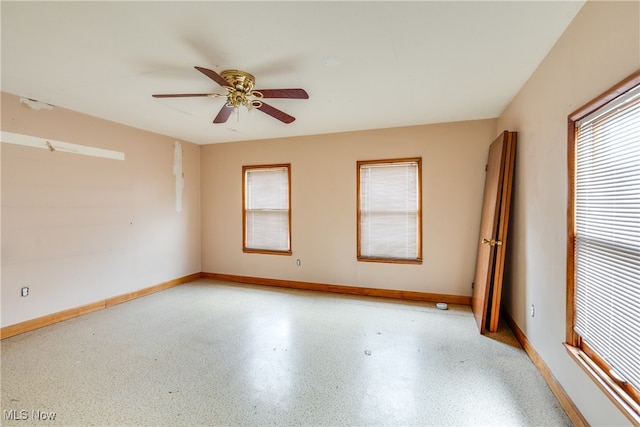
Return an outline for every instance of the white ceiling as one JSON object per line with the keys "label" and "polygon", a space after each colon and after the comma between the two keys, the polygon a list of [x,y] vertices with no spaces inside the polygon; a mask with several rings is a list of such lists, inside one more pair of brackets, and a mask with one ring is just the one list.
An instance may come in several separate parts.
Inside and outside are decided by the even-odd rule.
{"label": "white ceiling", "polygon": [[[195,143],[202,144],[426,124],[497,117],[518,92],[582,6],[582,0],[563,1],[437,1],[271,2],[170,1],[106,2],[1,2],[1,82],[3,91]],[[233,115],[225,125],[211,123],[224,102],[222,98],[151,98],[153,93],[225,93],[217,84],[193,68],[199,66],[215,70],[240,69],[256,76],[256,89],[303,87],[309,94],[309,100],[271,99],[269,104],[296,117],[296,121],[287,125],[257,110],[240,110],[239,122]],[[325,65],[327,58],[341,61],[336,65]]]}

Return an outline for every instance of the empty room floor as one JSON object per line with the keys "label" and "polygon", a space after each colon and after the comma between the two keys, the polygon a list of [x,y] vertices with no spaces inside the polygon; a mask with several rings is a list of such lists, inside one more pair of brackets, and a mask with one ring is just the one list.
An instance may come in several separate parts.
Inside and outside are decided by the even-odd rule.
{"label": "empty room floor", "polygon": [[202,279],[1,341],[2,425],[273,425],[394,426],[469,425],[568,426],[572,423],[524,351],[504,325],[496,335],[480,336],[469,307],[451,306],[445,311],[436,309],[434,304],[280,289]]}

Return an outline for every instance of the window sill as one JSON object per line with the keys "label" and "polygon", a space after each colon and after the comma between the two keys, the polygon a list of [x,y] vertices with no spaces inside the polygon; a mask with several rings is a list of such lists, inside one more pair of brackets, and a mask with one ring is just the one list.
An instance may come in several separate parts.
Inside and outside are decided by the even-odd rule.
{"label": "window sill", "polygon": [[393,258],[371,257],[362,257],[360,256],[356,259],[361,262],[372,262],[385,263],[408,264],[422,264],[422,259],[403,259]]}
{"label": "window sill", "polygon": [[259,249],[243,248],[243,253],[264,254],[277,255],[292,256],[292,251],[280,251],[263,249]]}
{"label": "window sill", "polygon": [[622,388],[579,348],[565,343],[566,350],[569,354],[585,372],[633,424],[640,425],[640,407]]}

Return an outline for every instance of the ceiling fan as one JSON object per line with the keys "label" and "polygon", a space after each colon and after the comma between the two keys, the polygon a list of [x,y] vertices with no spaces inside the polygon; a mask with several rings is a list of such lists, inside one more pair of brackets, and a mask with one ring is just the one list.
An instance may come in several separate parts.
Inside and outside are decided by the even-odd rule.
{"label": "ceiling fan", "polygon": [[253,75],[239,70],[225,70],[219,74],[213,70],[196,66],[195,68],[217,83],[226,90],[227,94],[209,93],[187,94],[154,94],[153,97],[158,98],[185,97],[210,97],[214,98],[221,97],[226,98],[226,102],[213,121],[213,123],[225,123],[233,111],[239,112],[239,107],[243,106],[249,109],[255,108],[287,124],[295,121],[294,117],[262,101],[263,98],[275,98],[308,99],[308,93],[303,89],[298,88],[288,89],[267,89],[253,90],[255,79]]}

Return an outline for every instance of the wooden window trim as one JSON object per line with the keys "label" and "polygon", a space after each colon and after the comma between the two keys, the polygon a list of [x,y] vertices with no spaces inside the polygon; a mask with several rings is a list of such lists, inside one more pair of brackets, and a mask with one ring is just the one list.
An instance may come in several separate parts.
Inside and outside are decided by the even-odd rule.
{"label": "wooden window trim", "polygon": [[[292,255],[292,220],[291,193],[292,182],[291,184],[291,163],[285,163],[281,164],[248,165],[242,167],[242,213],[243,235],[243,253],[279,255],[290,256]],[[247,194],[246,171],[253,169],[268,169],[271,168],[287,168],[288,190],[288,229],[288,250],[279,250],[257,249],[247,247],[247,213],[246,202]]]}
{"label": "wooden window trim", "polygon": [[626,417],[636,425],[640,425],[640,407],[637,402],[639,392],[628,385],[624,385],[606,373],[609,371],[608,365],[596,355],[590,357],[588,351],[582,350],[589,348],[585,343],[578,346],[573,346],[565,343],[566,350],[574,360]]}
{"label": "wooden window trim", "polygon": [[[357,218],[357,260],[363,262],[389,263],[396,264],[422,264],[423,261],[422,256],[422,157],[413,157],[411,158],[399,158],[393,159],[371,160],[357,161],[356,170],[357,183],[356,188],[357,210],[356,214]],[[417,175],[418,184],[417,195],[418,200],[416,236],[417,240],[417,258],[412,259],[381,257],[369,257],[361,255],[361,209],[360,192],[361,188],[360,175],[360,169],[362,165],[379,164],[406,163],[408,162],[416,162],[418,166]]]}
{"label": "wooden window trim", "polygon": [[568,197],[567,220],[567,237],[566,302],[566,348],[569,354],[629,420],[640,426],[640,392],[631,386],[620,381],[610,373],[611,368],[574,330],[576,317],[575,306],[576,291],[574,254],[576,233],[575,214],[575,196],[576,184],[575,180],[576,164],[576,156],[577,122],[596,110],[627,92],[640,84],[640,71],[637,71],[622,81],[576,110],[568,116]]}

